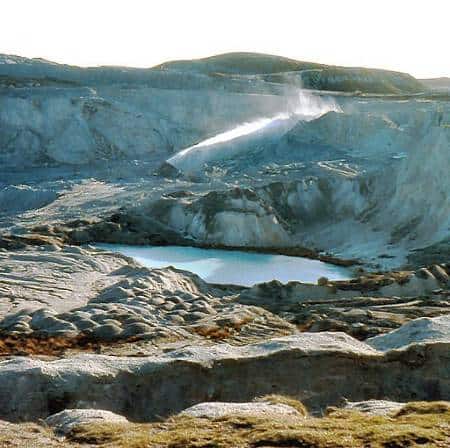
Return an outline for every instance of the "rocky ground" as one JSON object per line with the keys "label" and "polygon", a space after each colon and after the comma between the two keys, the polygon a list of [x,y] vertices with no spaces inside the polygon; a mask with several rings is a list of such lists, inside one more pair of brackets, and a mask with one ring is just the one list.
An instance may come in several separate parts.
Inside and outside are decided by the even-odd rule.
{"label": "rocky ground", "polygon": [[[148,70],[82,69],[15,57],[0,56],[0,380],[0,446],[271,447],[449,446],[450,381],[450,209],[449,192],[450,103],[446,90],[433,91],[407,74],[323,66],[257,55],[228,55],[199,61],[179,61]],[[270,282],[247,287],[209,284],[194,274],[173,268],[149,269],[124,256],[94,247],[98,242],[229,248],[304,256],[347,266],[355,274],[351,280],[331,281],[323,278],[316,284]]]}

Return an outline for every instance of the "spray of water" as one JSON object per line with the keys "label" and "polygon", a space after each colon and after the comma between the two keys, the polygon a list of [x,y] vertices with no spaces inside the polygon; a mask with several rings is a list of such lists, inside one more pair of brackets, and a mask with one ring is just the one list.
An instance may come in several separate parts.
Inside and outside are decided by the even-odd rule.
{"label": "spray of water", "polygon": [[330,97],[325,97],[316,95],[307,90],[301,89],[298,94],[298,99],[296,107],[295,105],[294,115],[297,115],[301,120],[302,116],[304,120],[313,120],[331,111],[338,112],[342,112],[340,106]]}
{"label": "spray of water", "polygon": [[[298,97],[294,99],[289,98],[287,110],[270,117],[264,117],[250,122],[246,122],[232,129],[216,135],[188,148],[184,149],[168,160],[168,163],[182,170],[186,170],[187,167],[192,168],[200,163],[216,158],[224,153],[221,149],[224,143],[233,142],[240,138],[254,134],[262,134],[274,137],[281,135],[286,132],[291,128],[299,121],[310,121],[316,119],[329,111],[342,112],[338,104],[331,97],[326,97],[318,96],[304,89],[300,89],[298,93]],[[233,155],[232,152],[228,151],[228,156]]]}

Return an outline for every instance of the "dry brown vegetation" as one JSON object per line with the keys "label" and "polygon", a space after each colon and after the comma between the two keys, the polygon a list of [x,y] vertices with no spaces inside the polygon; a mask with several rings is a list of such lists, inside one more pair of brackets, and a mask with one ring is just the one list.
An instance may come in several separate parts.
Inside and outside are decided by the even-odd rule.
{"label": "dry brown vegetation", "polygon": [[35,337],[23,335],[9,335],[5,334],[0,336],[0,356],[21,355],[36,355],[59,356],[69,349],[76,350],[82,350],[95,351],[99,344],[95,341],[84,336],[79,336],[70,338],[66,337]]}
{"label": "dry brown vegetation", "polygon": [[407,283],[410,279],[412,275],[412,271],[395,271],[387,273],[367,273],[358,277],[348,280],[329,282],[340,290],[354,290],[368,292],[378,290],[383,287],[395,283],[402,285]]}
{"label": "dry brown vegetation", "polygon": [[322,418],[310,417],[287,421],[246,417],[229,417],[212,420],[181,416],[173,417],[161,423],[143,424],[102,424],[79,427],[70,434],[70,440],[77,443],[88,443],[104,447],[141,448],[247,448],[267,447],[344,448],[360,448],[364,447],[383,448],[426,447],[450,447],[450,408],[441,403],[433,404],[414,403],[407,407],[408,411],[390,416],[371,416],[353,411],[337,410]]}
{"label": "dry brown vegetation", "polygon": [[306,408],[303,403],[295,399],[288,396],[275,394],[269,394],[271,395],[266,395],[255,399],[254,401],[259,402],[267,402],[273,404],[282,404],[287,405],[297,410],[301,415],[306,416],[309,414]]}
{"label": "dry brown vegetation", "polygon": [[217,341],[224,340],[232,337],[237,334],[248,324],[252,323],[255,317],[247,316],[235,321],[231,321],[226,325],[219,326],[217,323],[207,324],[195,325],[192,329],[193,332],[205,338]]}
{"label": "dry brown vegetation", "polygon": [[226,327],[227,328],[222,328],[216,325],[198,325],[200,326],[193,327],[192,331],[197,334],[208,339],[218,341],[227,339],[232,337],[234,330],[230,328]]}
{"label": "dry brown vegetation", "polygon": [[44,448],[65,447],[78,448],[80,444],[74,443],[63,443],[60,438],[56,437],[51,429],[34,423],[28,423],[14,424],[0,421],[0,448]]}
{"label": "dry brown vegetation", "polygon": [[414,414],[446,414],[450,413],[450,402],[437,401],[435,402],[413,402],[409,403],[400,409],[395,415],[395,417],[400,417],[405,415]]}
{"label": "dry brown vegetation", "polygon": [[[39,337],[24,335],[13,335],[0,333],[0,357],[13,356],[63,356],[69,352],[80,352],[101,353],[102,349],[107,348],[119,351],[125,345],[137,342],[142,340],[142,336],[134,336],[114,341],[100,341],[88,335],[81,335],[73,337],[57,336]],[[169,337],[164,340],[169,342]]]}

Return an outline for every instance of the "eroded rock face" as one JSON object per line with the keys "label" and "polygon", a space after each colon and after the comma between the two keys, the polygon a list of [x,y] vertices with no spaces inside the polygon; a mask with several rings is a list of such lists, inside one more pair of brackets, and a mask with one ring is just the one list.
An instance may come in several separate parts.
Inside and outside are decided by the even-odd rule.
{"label": "eroded rock face", "polygon": [[167,198],[151,205],[147,213],[151,216],[156,217],[165,225],[181,234],[191,235],[197,241],[228,246],[267,246],[280,247],[288,245],[288,231],[276,212],[269,204],[262,201],[253,190],[236,189],[228,192],[213,192],[201,197],[192,196],[179,199]]}
{"label": "eroded rock face", "polygon": [[[257,54],[228,54],[197,61],[174,61],[153,69],[109,68],[84,69],[12,56],[0,56],[0,159],[6,188],[0,192],[0,206],[5,204],[5,220],[0,212],[0,229],[6,227],[16,234],[35,225],[66,224],[74,218],[94,217],[103,222],[93,232],[74,226],[71,243],[83,243],[104,232],[112,243],[119,240],[140,244],[166,244],[195,239],[198,243],[266,247],[303,246],[312,250],[338,253],[343,258],[357,258],[391,268],[404,264],[410,251],[432,246],[448,239],[449,211],[446,200],[450,111],[445,97],[406,95],[424,90],[424,86],[408,75],[389,71],[331,67]],[[193,146],[206,149],[201,158],[192,163],[198,175],[191,179],[166,165]],[[107,219],[120,209],[139,223],[124,230],[110,225]],[[212,148],[204,143],[231,131],[232,138],[219,141],[225,157],[210,158]],[[406,94],[399,97],[336,94],[335,89]],[[199,197],[168,202],[164,193],[190,190]],[[256,132],[233,134],[239,127],[251,127],[263,122]],[[298,88],[303,83],[307,88],[333,90],[328,92]],[[93,185],[92,178],[104,181],[105,185]],[[158,173],[165,178],[154,179],[152,175],[162,166]],[[149,211],[161,219],[147,220]],[[47,210],[28,214],[40,206]],[[210,206],[213,200],[220,202],[216,208]],[[14,175],[16,169],[30,172]],[[278,120],[289,125],[274,126]]]}
{"label": "eroded rock face", "polygon": [[238,347],[221,344],[210,347],[191,347],[159,357],[131,358],[85,355],[52,361],[17,358],[0,362],[0,417],[12,420],[40,419],[66,408],[97,407],[117,413],[133,420],[143,421],[178,412],[194,404],[207,401],[247,401],[259,396],[274,393],[286,394],[302,400],[309,408],[317,409],[336,404],[343,397],[356,401],[386,397],[396,401],[421,400],[444,400],[449,398],[448,343],[434,343],[411,346],[404,350],[390,351],[382,354],[344,334],[334,333],[304,334],[269,340],[263,343]]}
{"label": "eroded rock face", "polygon": [[[263,114],[271,114],[285,107],[284,96],[246,95],[210,91],[202,96],[193,91],[161,87],[151,88],[141,85],[134,89],[124,89],[119,86],[93,87],[74,86],[68,87],[31,87],[23,89],[19,92],[14,89],[3,89],[0,98],[0,160],[4,166],[39,167],[49,165],[83,165],[100,161],[129,160],[148,160],[155,156],[167,157],[175,150],[180,150],[228,127],[236,126],[242,121],[254,119]],[[212,108],[216,113],[214,120],[205,119]],[[67,141],[71,141],[70,152],[67,148]],[[161,80],[164,85],[164,75]]]}
{"label": "eroded rock face", "polygon": [[[442,124],[434,111],[421,111],[404,122],[394,124],[394,119],[405,120],[398,110],[392,118],[376,115],[383,126],[375,119],[370,118],[367,131],[359,135],[351,125],[338,139],[329,127],[341,128],[342,116],[350,123],[353,119],[352,115],[336,114],[335,124],[318,123],[319,119],[298,125],[301,129],[276,140],[279,147],[275,150],[270,142],[264,153],[269,162],[283,152],[290,156],[296,146],[308,148],[316,155],[315,148],[329,147],[332,140],[343,154],[342,162],[330,160],[331,154],[321,154],[317,160],[308,159],[306,148],[299,157],[306,167],[301,180],[290,180],[288,175],[279,181],[261,185],[258,179],[250,188],[231,188],[225,181],[234,179],[232,175],[223,174],[222,189],[200,194],[169,195],[123,211],[124,222],[135,221],[134,236],[139,243],[149,237],[149,216],[162,230],[162,241],[169,240],[163,235],[172,232],[172,240],[191,240],[200,244],[248,247],[307,247],[338,252],[348,258],[370,259],[374,264],[397,266],[405,262],[410,251],[431,246],[448,238],[448,216],[446,175],[440,170],[447,166],[448,128]],[[252,160],[246,160],[234,161],[245,174],[256,166]],[[426,185],[426,193],[416,194],[415,187],[418,181]],[[132,236],[127,232],[116,232],[115,238],[123,241]],[[324,140],[322,126],[327,127],[330,141]],[[218,170],[236,171],[236,167],[227,168],[218,163]],[[432,148],[433,157],[428,157],[423,147]],[[206,170],[201,163],[193,163],[202,173]],[[258,178],[260,173],[252,172],[250,178]],[[431,209],[432,213],[429,219],[423,219]],[[421,123],[416,115],[422,116],[425,124]],[[311,134],[302,133],[305,126]],[[380,146],[386,153],[380,155]],[[385,160],[395,160],[391,165]]]}
{"label": "eroded rock face", "polygon": [[[447,125],[450,116],[448,102],[409,98],[402,102],[391,99],[312,95],[314,100],[301,106],[307,108],[325,100],[335,104],[335,110],[306,120],[301,117],[279,135],[269,133],[251,149],[243,136],[231,140],[233,146],[239,146],[242,151],[233,157],[208,164],[194,163],[199,174],[195,179],[168,168],[166,161],[179,155],[177,151],[223,131],[231,131],[239,124],[266,119],[291,111],[299,94],[249,95],[230,92],[190,91],[154,88],[123,89],[100,86],[95,92],[83,87],[48,91],[35,88],[20,93],[6,91],[0,133],[4,143],[4,166],[52,165],[57,179],[64,178],[60,184],[42,182],[39,187],[19,186],[35,175],[34,171],[1,192],[0,199],[7,207],[5,221],[0,213],[0,228],[6,227],[14,233],[88,218],[94,225],[75,225],[68,230],[68,241],[77,244],[97,241],[139,244],[196,244],[270,248],[301,247],[314,251],[334,253],[345,259],[361,259],[374,267],[397,268],[409,261],[415,267],[422,267],[427,248],[434,248],[430,263],[448,262],[448,207],[446,202],[449,129]],[[60,164],[87,164],[78,171],[58,171]],[[19,193],[26,203],[17,208],[15,199]],[[167,168],[159,171],[164,178],[153,178],[161,164]],[[70,139],[73,143],[72,151],[67,151],[64,142]],[[232,154],[226,142],[221,142],[225,154]],[[122,221],[110,221],[120,209]],[[92,178],[101,177],[105,182],[93,182]],[[47,181],[47,169],[39,178]],[[424,187],[417,192],[418,182]]]}

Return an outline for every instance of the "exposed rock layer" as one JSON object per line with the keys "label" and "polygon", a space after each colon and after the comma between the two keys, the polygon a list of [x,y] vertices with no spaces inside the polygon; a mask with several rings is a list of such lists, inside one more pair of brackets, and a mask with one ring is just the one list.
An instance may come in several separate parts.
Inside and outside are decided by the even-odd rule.
{"label": "exposed rock layer", "polygon": [[50,362],[19,358],[0,362],[0,416],[12,420],[25,420],[42,418],[64,409],[82,407],[90,408],[94,406],[115,412],[134,420],[149,420],[176,412],[196,403],[213,400],[226,401],[243,401],[271,393],[281,393],[301,399],[308,407],[319,409],[336,403],[343,397],[356,401],[377,398],[387,398],[399,401],[449,399],[448,343],[437,343],[414,345],[404,350],[381,353],[343,334],[336,333],[305,334],[270,340],[261,344],[236,347],[217,345],[213,348],[192,347],[160,357],[146,358],[125,358],[85,355]]}

